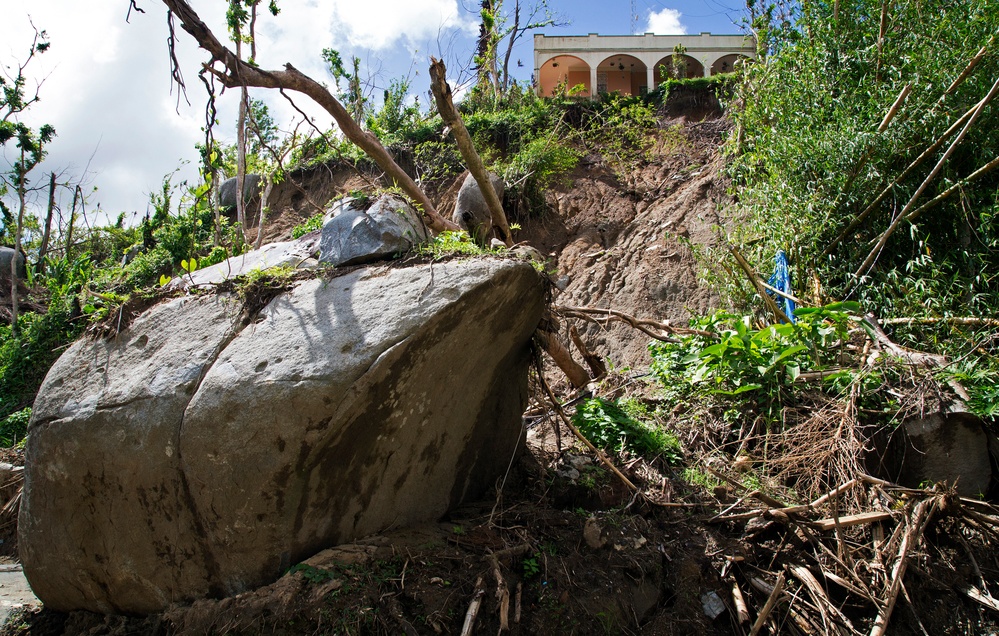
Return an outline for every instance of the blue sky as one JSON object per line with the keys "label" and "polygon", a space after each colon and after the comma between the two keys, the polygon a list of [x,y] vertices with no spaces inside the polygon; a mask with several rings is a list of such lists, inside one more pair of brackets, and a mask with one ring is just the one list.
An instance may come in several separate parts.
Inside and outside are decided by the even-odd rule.
{"label": "blue sky", "polygon": [[[136,0],[146,13],[133,13],[129,24],[124,21],[129,0],[5,0],[4,20],[0,22],[0,65],[7,67],[23,58],[32,34],[29,16],[36,26],[49,32],[52,48],[28,68],[33,82],[41,82],[41,101],[25,116],[28,124],[51,123],[59,134],[49,148],[49,158],[34,174],[40,182],[48,171],[64,171],[69,179],[85,174],[91,211],[99,203],[112,217],[125,210],[133,223],[147,211],[149,192],[158,190],[164,175],[177,170],[175,180],[196,179],[194,144],[202,138],[205,94],[196,76],[204,56],[178,27],[180,63],[189,85],[190,106],[171,92],[167,54],[165,12],[160,0]],[[445,58],[452,84],[468,78],[478,24],[479,0],[280,0],[281,16],[261,20],[259,42],[261,67],[274,68],[289,62],[317,79],[330,82],[319,56],[324,46],[338,49],[346,59],[357,54],[372,95],[377,97],[392,78],[409,77],[422,105],[426,105],[428,55]],[[667,31],[738,33],[743,5],[729,0],[662,2],[651,0],[550,0],[551,8],[572,22],[568,26],[542,30],[549,35],[598,33],[612,35],[646,31],[650,22]],[[533,65],[532,36],[526,35],[514,52],[511,72],[520,82],[529,80]],[[224,37],[224,2],[220,0],[190,0],[218,36]],[[235,93],[231,92],[219,99],[220,138],[231,139],[235,117]],[[290,129],[294,110],[271,92],[259,90],[255,96],[268,100],[279,123]],[[329,128],[332,118],[302,98],[299,105],[323,128]],[[0,171],[9,160],[12,150],[0,158]]]}

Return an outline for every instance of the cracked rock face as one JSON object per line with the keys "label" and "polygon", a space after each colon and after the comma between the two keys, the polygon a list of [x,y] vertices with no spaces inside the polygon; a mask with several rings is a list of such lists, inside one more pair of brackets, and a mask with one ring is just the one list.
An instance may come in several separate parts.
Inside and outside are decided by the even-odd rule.
{"label": "cracked rock face", "polygon": [[18,538],[25,575],[39,598],[51,609],[143,614],[159,611],[171,603],[235,594],[275,580],[289,567],[322,549],[387,528],[436,519],[464,498],[476,495],[504,470],[521,437],[520,416],[527,400],[528,342],[541,316],[544,291],[531,266],[513,261],[475,260],[399,269],[369,268],[326,281],[310,280],[270,302],[255,322],[241,327],[239,302],[220,294],[178,298],[150,309],[114,340],[76,342],[51,369],[36,400],[30,430]]}

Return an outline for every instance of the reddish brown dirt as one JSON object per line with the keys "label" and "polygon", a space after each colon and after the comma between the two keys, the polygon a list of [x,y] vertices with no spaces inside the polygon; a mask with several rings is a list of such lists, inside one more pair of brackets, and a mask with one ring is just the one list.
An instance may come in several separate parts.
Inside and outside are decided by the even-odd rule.
{"label": "reddish brown dirt", "polygon": [[[698,280],[697,264],[691,246],[715,245],[715,229],[725,223],[719,211],[728,203],[726,178],[721,174],[722,162],[717,150],[729,125],[726,119],[712,119],[672,129],[675,122],[669,121],[663,126],[670,130],[670,150],[621,178],[596,157],[577,169],[571,189],[554,192],[550,198],[556,214],[527,229],[533,242],[557,258],[557,277],[565,288],[555,299],[556,304],[608,308],[685,327],[691,314],[702,314],[717,305],[717,299]],[[607,327],[589,324],[579,326],[588,346],[617,367],[645,368],[649,362],[646,347],[649,338],[620,323]]]}

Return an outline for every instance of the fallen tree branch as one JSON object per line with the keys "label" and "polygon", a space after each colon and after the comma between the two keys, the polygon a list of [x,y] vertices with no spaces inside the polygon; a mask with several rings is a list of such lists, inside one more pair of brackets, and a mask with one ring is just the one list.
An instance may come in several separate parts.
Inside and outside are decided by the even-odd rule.
{"label": "fallen tree branch", "polygon": [[848,527],[858,525],[863,525],[892,519],[894,515],[890,512],[884,511],[873,511],[864,513],[824,519],[814,522],[813,526],[822,531],[829,531],[839,527]]}
{"label": "fallen tree branch", "polygon": [[676,342],[676,340],[660,333],[651,330],[656,329],[668,334],[681,335],[699,335],[717,340],[717,335],[710,332],[696,329],[674,327],[668,323],[654,320],[636,317],[614,309],[583,306],[563,306],[559,305],[554,308],[558,315],[590,321],[598,324],[613,321],[623,322],[658,340],[666,342]]}
{"label": "fallen tree branch", "polygon": [[[346,138],[359,147],[392,179],[403,189],[428,218],[428,226],[436,232],[459,229],[456,224],[440,216],[430,199],[396,162],[374,134],[364,131],[352,118],[340,102],[322,85],[299,71],[290,64],[286,64],[284,70],[263,70],[242,60],[220,42],[186,0],[162,0],[168,9],[180,19],[182,28],[196,40],[199,46],[211,55],[211,59],[202,66],[227,88],[246,87],[285,89],[305,94],[327,111],[334,119]],[[215,67],[216,61],[224,66],[224,72]]]}
{"label": "fallen tree branch", "polygon": [[939,502],[938,498],[919,501],[916,506],[906,533],[899,550],[897,559],[893,568],[891,581],[884,607],[880,608],[869,636],[883,636],[901,588],[902,581],[908,564],[908,554],[918,543]]}
{"label": "fallen tree branch", "polygon": [[578,389],[586,386],[590,382],[590,377],[586,370],[573,359],[570,352],[561,342],[555,334],[539,329],[534,333],[540,346],[551,358],[566,376],[573,388]]}
{"label": "fallen tree branch", "polygon": [[465,618],[460,636],[471,636],[474,629],[474,625],[478,615],[486,589],[481,575],[476,582],[473,598],[466,613]]}
{"label": "fallen tree branch", "polygon": [[902,318],[884,319],[879,321],[882,325],[889,325],[938,324],[940,323],[967,326],[980,326],[999,327],[999,319],[992,318],[972,317],[904,317]]}
{"label": "fallen tree branch", "polygon": [[498,228],[502,239],[508,248],[514,246],[512,235],[502,205],[492,185],[487,171],[458,112],[454,107],[451,90],[446,81],[446,69],[443,61],[431,57],[430,73],[432,90],[438,110],[446,124],[450,126],[461,154],[470,172],[476,181],[489,209],[493,225]]}
{"label": "fallen tree branch", "polygon": [[750,636],[757,636],[776,605],[783,590],[785,582],[785,577],[783,573],[780,573],[774,586],[765,604],[759,613],[755,622],[754,622],[750,631]]}

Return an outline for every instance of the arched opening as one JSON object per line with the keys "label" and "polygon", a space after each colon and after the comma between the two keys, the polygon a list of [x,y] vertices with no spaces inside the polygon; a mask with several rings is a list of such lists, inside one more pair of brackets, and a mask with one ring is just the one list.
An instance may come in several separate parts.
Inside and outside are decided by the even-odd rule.
{"label": "arched opening", "polygon": [[585,90],[579,95],[588,96],[592,95],[590,83],[590,68],[588,64],[578,57],[567,55],[560,55],[545,62],[539,70],[538,86],[540,95],[544,97],[551,97],[557,91],[564,90],[568,92],[578,85],[584,86]]}
{"label": "arched opening", "polygon": [[609,57],[597,65],[597,93],[618,92],[624,95],[640,95],[648,91],[647,66],[636,57],[622,54]]}
{"label": "arched opening", "polygon": [[657,85],[669,78],[695,78],[704,76],[704,66],[696,59],[688,55],[682,54],[680,55],[670,55],[663,58],[658,61],[655,67],[655,83]]}
{"label": "arched opening", "polygon": [[715,61],[711,68],[711,75],[733,72],[737,67],[741,67],[742,65],[751,61],[751,58],[740,54],[730,54],[721,57]]}

